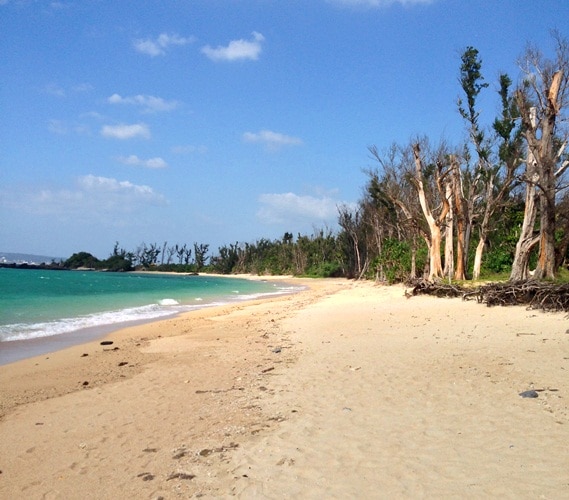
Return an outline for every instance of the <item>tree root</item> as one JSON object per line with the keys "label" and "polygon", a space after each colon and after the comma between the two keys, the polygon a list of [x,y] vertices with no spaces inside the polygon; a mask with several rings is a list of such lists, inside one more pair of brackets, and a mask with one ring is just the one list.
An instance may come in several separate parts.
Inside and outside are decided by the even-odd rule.
{"label": "tree root", "polygon": [[530,280],[524,281],[485,284],[474,288],[422,280],[407,284],[413,287],[410,295],[406,291],[406,296],[424,294],[450,298],[460,297],[464,300],[476,300],[489,306],[495,306],[526,305],[528,309],[533,309],[545,311],[558,311],[569,312],[569,283],[559,285]]}

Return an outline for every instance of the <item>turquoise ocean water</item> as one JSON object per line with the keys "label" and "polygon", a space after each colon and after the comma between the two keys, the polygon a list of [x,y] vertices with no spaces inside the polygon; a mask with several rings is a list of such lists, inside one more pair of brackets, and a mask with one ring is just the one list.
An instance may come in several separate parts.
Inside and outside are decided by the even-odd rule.
{"label": "turquoise ocean water", "polygon": [[205,307],[295,292],[298,288],[272,282],[220,277],[134,273],[107,273],[97,272],[26,270],[0,268],[0,365],[44,352],[50,352],[69,345],[86,341],[128,324],[150,321]]}

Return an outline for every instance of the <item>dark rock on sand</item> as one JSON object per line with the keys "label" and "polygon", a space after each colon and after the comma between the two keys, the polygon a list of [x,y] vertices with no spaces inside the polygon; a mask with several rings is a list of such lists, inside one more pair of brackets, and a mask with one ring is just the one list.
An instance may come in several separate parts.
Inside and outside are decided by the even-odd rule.
{"label": "dark rock on sand", "polygon": [[524,391],[518,394],[523,398],[537,398],[538,396],[538,392],[534,390],[527,390],[529,391]]}

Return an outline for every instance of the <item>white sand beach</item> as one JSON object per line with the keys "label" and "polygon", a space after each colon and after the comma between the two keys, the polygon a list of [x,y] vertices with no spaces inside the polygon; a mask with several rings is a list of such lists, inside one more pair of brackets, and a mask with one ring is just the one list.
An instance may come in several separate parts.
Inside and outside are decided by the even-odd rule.
{"label": "white sand beach", "polygon": [[[172,319],[125,329],[107,336],[114,343],[102,346],[99,341],[0,367],[0,497],[33,499],[190,498],[569,498],[569,321],[566,314],[529,311],[522,307],[490,308],[473,302],[418,296],[407,299],[402,286],[384,287],[367,282],[292,279],[311,288],[294,295],[198,311]],[[522,398],[521,391],[536,390],[537,398]]]}

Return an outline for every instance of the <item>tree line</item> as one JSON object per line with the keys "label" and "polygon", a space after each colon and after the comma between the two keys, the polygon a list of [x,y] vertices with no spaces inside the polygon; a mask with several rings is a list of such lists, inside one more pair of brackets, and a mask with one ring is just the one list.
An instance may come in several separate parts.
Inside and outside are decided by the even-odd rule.
{"label": "tree line", "polygon": [[364,171],[367,178],[362,197],[356,206],[338,206],[338,230],[317,229],[310,235],[286,233],[279,239],[224,245],[209,256],[209,244],[142,244],[133,251],[126,251],[116,244],[108,260],[95,262],[85,253],[73,255],[64,265],[68,267],[91,267],[112,270],[153,269],[166,271],[343,276],[351,278],[369,278],[392,282],[416,278],[466,280],[501,273],[513,281],[534,279],[555,279],[569,261],[569,196],[567,172],[569,166],[567,112],[569,93],[569,44],[559,33],[553,33],[555,56],[547,59],[538,48],[529,46],[518,62],[520,74],[516,85],[508,74],[500,74],[496,83],[496,116],[489,123],[481,123],[480,95],[491,90],[483,75],[482,60],[476,47],[466,47],[460,58],[457,112],[463,120],[466,139],[461,144],[452,145],[443,140],[435,143],[427,136],[416,137],[406,144],[393,144],[383,151],[372,145],[367,149],[373,166]]}
{"label": "tree line", "polygon": [[[490,125],[480,124],[479,95],[489,87],[482,74],[482,63],[477,49],[468,46],[462,54],[459,76],[461,94],[456,107],[464,122],[468,139],[456,148],[442,141],[434,146],[427,137],[416,138],[406,145],[394,145],[383,153],[373,146],[368,149],[378,166],[368,171],[365,199],[351,219],[368,220],[368,230],[375,234],[378,249],[386,238],[395,235],[399,242],[407,242],[413,259],[420,247],[427,248],[428,260],[424,271],[429,279],[451,278],[457,280],[480,277],[485,259],[487,268],[498,270],[491,259],[499,259],[502,272],[509,268],[509,280],[554,279],[560,267],[566,262],[569,239],[569,197],[566,172],[569,165],[567,117],[567,100],[569,96],[569,48],[566,40],[554,32],[556,55],[548,60],[536,47],[528,47],[519,62],[521,73],[520,83],[514,87],[508,74],[501,74],[498,79],[499,113]],[[417,275],[417,266],[412,264],[411,275]],[[369,265],[365,260],[361,267]]]}

